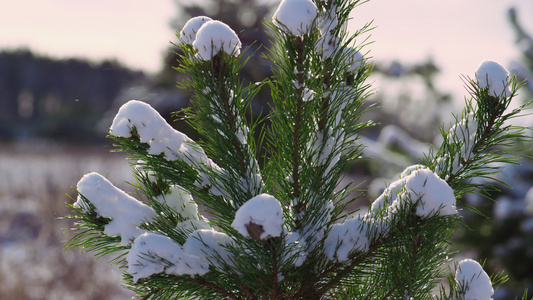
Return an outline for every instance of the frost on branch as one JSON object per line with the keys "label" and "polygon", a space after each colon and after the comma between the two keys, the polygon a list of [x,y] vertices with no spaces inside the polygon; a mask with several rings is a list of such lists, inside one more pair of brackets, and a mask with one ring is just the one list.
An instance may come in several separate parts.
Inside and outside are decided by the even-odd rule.
{"label": "frost on branch", "polygon": [[200,28],[207,22],[212,20],[212,19],[206,16],[197,16],[199,17],[194,17],[189,20],[184,26],[180,32],[180,37],[183,43],[188,44],[192,44],[196,38],[196,35]]}
{"label": "frost on branch", "polygon": [[237,212],[234,220],[231,226],[244,236],[259,240],[264,240],[273,237],[277,237],[281,235],[284,221],[282,207],[278,200],[272,196],[267,194],[261,194],[252,198],[242,205]]}
{"label": "frost on branch", "polygon": [[294,36],[299,36],[308,33],[317,15],[317,8],[313,1],[309,0],[283,0],[278,7],[272,18],[275,25],[284,30],[286,30]]}
{"label": "frost on branch", "polygon": [[202,25],[196,34],[196,38],[193,43],[193,47],[198,51],[198,56],[204,60],[210,60],[221,51],[221,50],[230,55],[237,55],[240,53],[241,43],[235,32],[227,25],[219,21],[211,20]]}
{"label": "frost on branch", "polygon": [[156,212],[150,207],[135,199],[116,187],[100,174],[94,172],[84,175],[77,185],[77,189],[79,193],[77,201],[73,206],[83,209],[87,206],[84,203],[85,199],[95,206],[97,213],[103,217],[112,219],[105,227],[104,234],[111,236],[120,236],[122,245],[128,244],[134,239],[146,231],[138,227],[141,224],[156,217]]}
{"label": "frost on branch", "polygon": [[457,284],[457,288],[463,300],[478,300],[485,299],[487,300],[492,299],[494,292],[490,278],[479,263],[471,259],[465,259],[459,263],[455,276],[455,280]]}
{"label": "frost on branch", "polygon": [[190,252],[186,253],[182,247],[167,236],[153,233],[145,233],[136,238],[127,256],[128,267],[127,272],[133,276],[133,281],[136,282],[142,278],[146,278],[154,274],[162,273],[180,275],[205,275],[209,270],[209,265],[199,257]]}
{"label": "frost on branch", "polygon": [[489,88],[489,94],[496,97],[508,97],[511,93],[508,80],[509,73],[504,67],[497,63],[493,61],[486,60],[481,63],[476,72],[476,79],[478,83],[480,88]]}

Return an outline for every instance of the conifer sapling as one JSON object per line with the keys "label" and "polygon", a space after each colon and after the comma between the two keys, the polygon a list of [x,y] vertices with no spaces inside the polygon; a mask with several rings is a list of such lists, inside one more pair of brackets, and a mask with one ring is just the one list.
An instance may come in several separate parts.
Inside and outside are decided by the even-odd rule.
{"label": "conifer sapling", "polygon": [[[417,165],[408,168],[371,204],[367,214],[346,209],[361,197],[348,198],[353,187],[340,184],[352,162],[362,158],[361,131],[374,124],[361,121],[361,116],[370,109],[362,104],[371,92],[367,79],[373,67],[363,53],[361,35],[369,29],[370,23],[354,33],[347,32],[346,27],[350,13],[361,3],[356,0],[283,0],[269,23],[273,43],[265,56],[273,65],[273,76],[261,83],[245,86],[239,75],[249,53],[242,46],[237,33],[224,23],[202,16],[191,19],[177,35],[181,52],[178,71],[188,74],[190,79],[178,85],[194,92],[190,107],[181,113],[202,138],[196,141],[171,126],[147,103],[132,100],[120,108],[108,132],[118,148],[130,154],[136,197],[126,194],[101,175],[94,173],[86,174],[77,185],[78,199],[71,207],[75,221],[74,236],[66,247],[79,247],[98,256],[116,254],[113,262],[123,269],[124,284],[146,299],[429,299],[447,273],[445,266],[450,260],[449,239],[460,221],[456,211],[465,205],[460,199],[464,194],[488,189],[472,182],[475,177],[491,177],[500,170],[490,163],[516,163],[517,153],[510,147],[517,140],[529,140],[522,129],[508,122],[528,108],[527,104],[508,112],[507,108],[521,85],[495,62],[482,62],[474,80],[467,78],[471,98],[454,124],[442,129],[443,144],[425,155]],[[441,288],[439,299],[490,299],[494,291],[490,280],[477,262],[469,260],[460,263],[449,289]],[[265,84],[269,85],[273,102],[269,115],[257,117],[252,114],[251,100]]]}

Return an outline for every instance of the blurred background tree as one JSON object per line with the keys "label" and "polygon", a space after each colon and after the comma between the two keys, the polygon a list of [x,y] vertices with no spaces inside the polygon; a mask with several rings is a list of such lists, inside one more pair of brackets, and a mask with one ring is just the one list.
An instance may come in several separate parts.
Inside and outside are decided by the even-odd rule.
{"label": "blurred background tree", "polygon": [[115,61],[108,60],[96,63],[80,59],[55,59],[33,54],[30,50],[0,51],[0,121],[0,138],[6,139],[35,138],[44,138],[75,142],[93,142],[102,138],[94,134],[94,127],[103,112],[107,111],[112,105],[112,101],[127,84],[140,81],[146,78],[142,72],[129,69]]}

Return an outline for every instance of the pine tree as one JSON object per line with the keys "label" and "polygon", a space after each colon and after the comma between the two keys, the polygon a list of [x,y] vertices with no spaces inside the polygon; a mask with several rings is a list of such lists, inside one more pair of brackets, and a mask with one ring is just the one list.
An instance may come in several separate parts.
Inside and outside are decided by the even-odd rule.
{"label": "pine tree", "polygon": [[[196,142],[173,128],[148,104],[133,100],[120,107],[108,133],[120,150],[130,154],[136,197],[121,191],[102,175],[95,173],[86,174],[77,184],[78,199],[70,207],[75,221],[74,236],[66,247],[78,247],[97,256],[115,255],[112,262],[123,269],[124,284],[144,299],[427,299],[437,295],[441,299],[491,299],[494,286],[505,278],[499,275],[490,279],[477,261],[465,260],[458,264],[455,276],[449,274],[448,265],[451,259],[450,237],[461,222],[456,209],[466,206],[460,200],[463,194],[489,190],[471,180],[477,177],[490,178],[500,170],[494,163],[517,163],[518,153],[508,147],[517,140],[529,140],[523,128],[510,124],[512,119],[523,114],[529,103],[508,112],[508,106],[522,84],[498,64],[490,61],[482,62],[474,78],[464,77],[469,93],[464,110],[453,125],[442,128],[443,145],[432,150],[416,165],[407,168],[371,205],[367,213],[347,210],[359,198],[349,199],[348,194],[359,186],[340,185],[345,172],[355,160],[361,159],[364,146],[357,140],[363,130],[375,124],[360,119],[370,108],[363,104],[373,89],[366,81],[372,70],[371,61],[362,54],[366,41],[360,37],[371,27],[370,23],[353,34],[345,31],[349,15],[362,2],[345,0],[283,0],[269,23],[273,41],[266,58],[274,64],[273,76],[255,84],[245,86],[239,72],[252,54],[243,49],[236,33],[224,23],[201,16],[190,19],[178,35],[180,54],[178,71],[190,75],[190,80],[178,84],[195,92],[190,107],[183,111],[183,116],[202,138]],[[270,87],[272,98],[271,114],[257,118],[251,113],[251,101],[261,88]],[[442,284],[448,274],[448,284]]]}

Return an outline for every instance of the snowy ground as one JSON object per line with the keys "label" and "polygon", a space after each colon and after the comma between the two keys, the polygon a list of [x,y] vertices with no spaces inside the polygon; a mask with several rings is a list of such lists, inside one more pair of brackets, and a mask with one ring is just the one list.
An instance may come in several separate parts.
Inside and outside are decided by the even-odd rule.
{"label": "snowy ground", "polygon": [[117,153],[111,153],[105,148],[66,147],[44,143],[27,142],[14,145],[0,144],[0,299],[126,299],[130,298],[132,294],[120,286],[120,273],[116,269],[110,272],[106,257],[95,263],[91,254],[80,254],[78,250],[63,251],[64,241],[69,237],[63,233],[72,223],[57,218],[68,213],[65,204],[74,193],[70,187],[75,185],[84,173],[96,171],[106,174],[120,186],[127,189],[127,185],[122,180],[132,180],[124,155]]}

